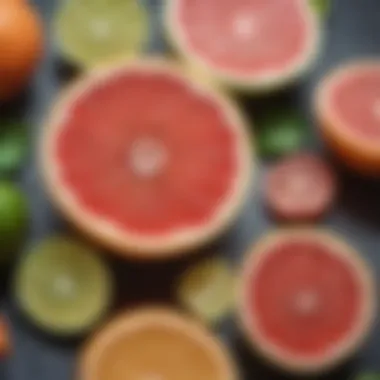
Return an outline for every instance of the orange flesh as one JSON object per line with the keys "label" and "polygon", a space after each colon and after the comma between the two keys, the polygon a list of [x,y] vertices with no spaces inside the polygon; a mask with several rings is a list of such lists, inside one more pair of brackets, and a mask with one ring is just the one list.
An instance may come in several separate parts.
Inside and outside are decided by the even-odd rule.
{"label": "orange flesh", "polygon": [[355,272],[355,268],[346,260],[333,254],[329,246],[321,242],[296,240],[279,242],[266,254],[249,281],[246,296],[247,301],[251,315],[251,321],[256,324],[263,338],[288,354],[298,357],[316,358],[323,357],[334,347],[348,337],[359,321],[363,311],[365,295],[363,286]]}
{"label": "orange flesh", "polygon": [[259,76],[268,72],[280,72],[289,65],[293,64],[308,47],[309,39],[308,22],[305,18],[303,6],[299,0],[239,0],[178,0],[178,9],[175,17],[179,19],[184,39],[194,53],[215,67],[235,73],[245,75]]}
{"label": "orange flesh", "polygon": [[221,379],[217,364],[209,352],[191,337],[177,330],[160,326],[149,326],[117,338],[103,352],[98,362],[96,374],[91,380],[179,380],[217,380]]}
{"label": "orange flesh", "polygon": [[62,131],[55,144],[56,157],[64,184],[75,196],[81,207],[91,214],[110,221],[125,231],[141,234],[165,236],[182,229],[197,227],[211,219],[232,190],[238,168],[236,135],[219,105],[189,88],[189,84],[162,73],[141,73],[136,68],[134,72],[128,71],[98,85],[69,106],[67,118],[62,126]]}

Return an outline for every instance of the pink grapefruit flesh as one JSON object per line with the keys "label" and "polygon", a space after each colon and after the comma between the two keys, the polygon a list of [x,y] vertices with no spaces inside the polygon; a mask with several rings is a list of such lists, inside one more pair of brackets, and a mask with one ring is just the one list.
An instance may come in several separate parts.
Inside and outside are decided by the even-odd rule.
{"label": "pink grapefruit flesh", "polygon": [[374,303],[374,288],[372,276],[366,266],[352,249],[326,233],[301,230],[294,230],[275,234],[259,242],[246,264],[242,292],[242,312],[244,327],[249,339],[270,359],[284,368],[296,371],[315,371],[325,369],[351,354],[366,333],[373,317]]}
{"label": "pink grapefruit flesh", "polygon": [[80,83],[58,108],[44,137],[44,161],[49,186],[59,204],[77,224],[109,245],[124,251],[128,249],[153,253],[159,252],[174,253],[190,246],[197,245],[218,233],[229,221],[240,205],[250,172],[250,154],[243,123],[237,111],[227,99],[203,86],[191,81],[168,65],[145,62],[110,67],[92,75]]}
{"label": "pink grapefruit flesh", "polygon": [[380,61],[368,61],[352,62],[340,67],[326,77],[322,82],[317,92],[316,103],[316,109],[324,137],[333,150],[350,166],[362,172],[380,174]]}
{"label": "pink grapefruit flesh", "polygon": [[179,50],[192,62],[199,64],[221,78],[240,86],[255,88],[263,87],[267,88],[281,84],[298,76],[311,65],[316,55],[320,39],[318,22],[316,17],[307,1],[301,0],[212,0],[208,1],[198,0],[169,0],[168,5],[168,16],[167,21],[169,33]]}
{"label": "pink grapefruit flesh", "polygon": [[316,220],[327,212],[330,208],[335,198],[337,184],[333,173],[329,165],[317,156],[307,153],[300,153],[282,160],[270,169],[267,180],[265,192],[267,206],[270,211],[276,218],[287,221],[301,222],[303,221]]}

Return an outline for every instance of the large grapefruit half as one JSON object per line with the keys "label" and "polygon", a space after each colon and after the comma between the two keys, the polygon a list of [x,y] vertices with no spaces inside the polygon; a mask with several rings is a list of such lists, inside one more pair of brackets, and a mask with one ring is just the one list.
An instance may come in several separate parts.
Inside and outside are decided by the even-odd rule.
{"label": "large grapefruit half", "polygon": [[173,310],[162,308],[145,308],[130,312],[126,312],[110,322],[88,342],[80,356],[78,372],[78,379],[83,380],[180,380],[233,380],[238,379],[235,366],[226,350],[217,339],[212,336],[203,326]]}
{"label": "large grapefruit half", "polygon": [[239,309],[243,330],[249,341],[266,357],[273,363],[286,370],[297,372],[308,372],[325,371],[350,356],[360,344],[367,333],[374,319],[375,299],[375,287],[372,273],[356,252],[343,241],[327,232],[300,228],[280,231],[270,234],[257,243],[248,256],[243,267],[242,280],[239,290]]}
{"label": "large grapefruit half", "polygon": [[315,60],[320,49],[321,29],[317,14],[313,10],[308,1],[299,0],[168,0],[167,4],[165,24],[172,44],[186,60],[218,81],[238,89],[256,92],[267,91],[281,87],[292,82],[308,70]]}
{"label": "large grapefruit half", "polygon": [[151,59],[118,63],[96,70],[71,87],[54,109],[42,136],[42,168],[48,189],[56,203],[66,216],[85,232],[109,248],[139,258],[156,258],[172,256],[205,243],[219,234],[232,222],[241,205],[251,178],[252,160],[251,149],[244,122],[239,112],[229,99],[205,84],[188,76],[175,66],[162,60]]}
{"label": "large grapefruit half", "polygon": [[362,60],[345,64],[332,71],[321,82],[316,92],[315,103],[316,114],[324,137],[327,143],[346,164],[353,169],[362,173],[380,175],[380,60]]}

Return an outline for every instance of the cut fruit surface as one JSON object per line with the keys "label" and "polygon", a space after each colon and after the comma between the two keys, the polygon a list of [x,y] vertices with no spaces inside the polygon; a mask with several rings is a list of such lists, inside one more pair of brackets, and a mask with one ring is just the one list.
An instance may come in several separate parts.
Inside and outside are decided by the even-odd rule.
{"label": "cut fruit surface", "polygon": [[235,277],[227,262],[221,259],[215,258],[211,258],[203,261],[188,269],[182,276],[178,285],[177,293],[180,301],[204,321],[212,323],[218,322],[232,310],[235,304]]}
{"label": "cut fruit surface", "polygon": [[63,2],[57,13],[56,20],[57,38],[58,44],[64,57],[83,68],[91,68],[96,65],[118,58],[133,56],[141,52],[148,39],[148,15],[138,0],[109,1],[101,0],[68,0]]}
{"label": "cut fruit surface", "polygon": [[296,79],[310,67],[318,55],[320,40],[320,30],[318,17],[306,0],[213,0],[209,1],[197,0],[167,0],[166,21],[169,36],[180,53],[192,64],[204,69],[217,80],[241,89],[254,90],[267,90],[283,86]]}
{"label": "cut fruit surface", "polygon": [[107,310],[112,298],[112,277],[107,267],[92,249],[84,244],[65,236],[54,236],[37,244],[22,260],[16,271],[14,282],[15,297],[20,308],[37,326],[49,333],[61,335],[71,335],[84,332],[93,327],[101,318]]}
{"label": "cut fruit surface", "polygon": [[356,252],[348,245],[330,233],[308,229],[290,229],[268,235],[258,242],[249,254],[243,267],[243,273],[239,296],[239,312],[244,330],[249,341],[272,362],[289,371],[310,372],[326,370],[347,358],[362,342],[373,322],[375,310],[375,285],[372,273]]}
{"label": "cut fruit surface", "polygon": [[98,70],[76,84],[66,95],[54,111],[42,139],[42,162],[45,179],[51,194],[65,214],[83,230],[108,247],[137,258],[159,258],[177,254],[205,243],[219,234],[233,221],[243,202],[250,182],[252,169],[252,154],[244,122],[236,106],[226,97],[186,75],[175,66],[160,60],[146,60],[120,63]]}
{"label": "cut fruit surface", "polygon": [[337,185],[335,177],[329,165],[317,156],[309,153],[300,153],[282,160],[270,169],[267,179],[265,193],[267,207],[275,217],[287,221],[299,222],[306,221],[315,220],[325,214],[330,208],[335,198]]}
{"label": "cut fruit surface", "polygon": [[84,349],[80,357],[79,376],[80,380],[133,380],[137,379],[152,380],[164,379],[169,380],[234,380],[238,378],[236,374],[235,366],[224,348],[207,330],[197,323],[173,310],[157,308],[145,308],[136,311],[124,313],[110,323],[102,330],[93,337]]}
{"label": "cut fruit surface", "polygon": [[316,92],[315,107],[322,133],[327,143],[348,166],[363,173],[380,175],[380,61],[363,60],[346,64],[336,69],[323,80]]}

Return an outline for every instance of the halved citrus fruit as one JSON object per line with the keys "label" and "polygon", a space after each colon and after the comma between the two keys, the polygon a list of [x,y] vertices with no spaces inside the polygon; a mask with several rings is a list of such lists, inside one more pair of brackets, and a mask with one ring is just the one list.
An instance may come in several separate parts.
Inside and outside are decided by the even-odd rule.
{"label": "halved citrus fruit", "polygon": [[321,29],[318,18],[308,1],[302,0],[208,0],[167,0],[166,23],[169,38],[175,47],[186,60],[208,74],[217,81],[242,90],[255,91],[268,91],[282,87],[299,78],[314,63],[319,51]]}
{"label": "halved citrus fruit", "polygon": [[83,243],[66,236],[55,236],[42,241],[31,249],[21,261],[16,271],[14,281],[14,295],[19,308],[40,328],[50,333],[61,335],[73,335],[87,331],[100,321],[110,305],[112,297],[112,276],[106,265],[92,248]]}
{"label": "halved citrus fruit", "polygon": [[109,1],[99,0],[95,1],[75,0],[70,0],[62,2],[56,17],[56,28],[57,40],[63,56],[73,63],[85,68],[89,68],[117,58],[133,56],[139,54],[144,48],[149,36],[148,17],[146,12],[138,0]]}
{"label": "halved citrus fruit", "polygon": [[293,222],[299,222],[314,221],[326,214],[332,206],[337,190],[337,182],[333,172],[329,165],[322,158],[310,153],[298,153],[282,160],[270,169],[267,178],[265,192],[266,204],[271,213],[277,218],[281,220]]}
{"label": "halved citrus fruit", "polygon": [[369,268],[354,249],[337,237],[327,232],[301,228],[285,230],[270,234],[258,242],[249,253],[242,270],[242,279],[239,289],[239,313],[243,329],[250,343],[270,361],[286,370],[297,372],[311,372],[327,370],[352,354],[358,348],[369,331],[375,316],[376,289],[373,275]]}
{"label": "halved citrus fruit", "polygon": [[182,73],[176,66],[158,59],[124,62],[97,70],[74,85],[54,110],[43,133],[41,153],[44,177],[49,190],[60,209],[82,230],[108,247],[131,257],[152,259],[176,255],[207,242],[216,237],[233,221],[243,202],[252,173],[252,156],[244,121],[235,105],[222,94]]}
{"label": "halved citrus fruit", "polygon": [[233,272],[225,260],[218,258],[211,258],[196,264],[184,272],[180,279],[177,290],[177,295],[181,303],[203,320],[213,323],[217,322],[229,313],[233,308],[235,304],[235,277]]}
{"label": "halved citrus fruit", "polygon": [[132,379],[157,380],[161,379],[170,380],[192,380],[196,379],[219,380],[233,380],[238,379],[234,363],[220,342],[199,324],[173,310],[162,308],[145,308],[134,311],[124,313],[109,323],[88,342],[80,356],[78,373],[80,380],[113,380]]}
{"label": "halved citrus fruit", "polygon": [[380,60],[364,60],[347,63],[336,69],[322,81],[316,93],[315,109],[325,141],[348,166],[362,173],[380,175]]}

